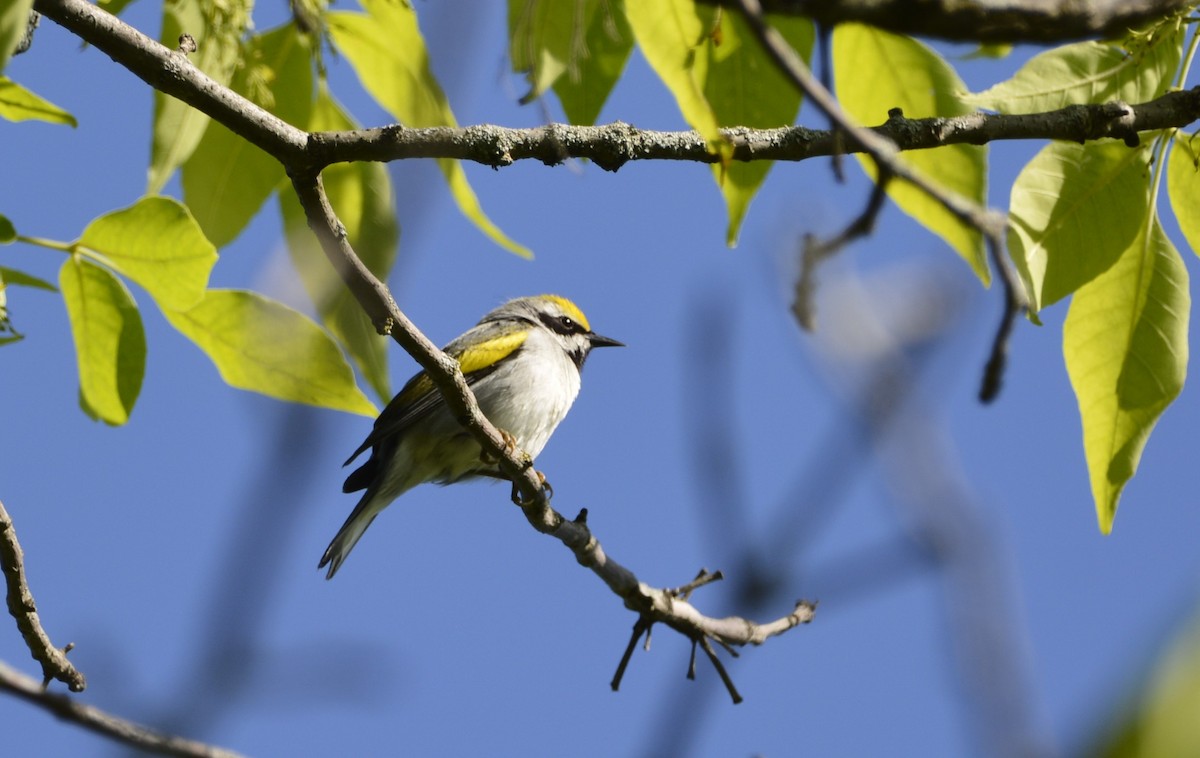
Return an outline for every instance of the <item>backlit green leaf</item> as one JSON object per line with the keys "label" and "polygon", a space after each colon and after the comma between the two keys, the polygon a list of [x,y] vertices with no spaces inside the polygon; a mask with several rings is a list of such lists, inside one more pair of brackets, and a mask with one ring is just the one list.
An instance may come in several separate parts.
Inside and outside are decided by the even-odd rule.
{"label": "backlit green leaf", "polygon": [[974,51],[963,56],[962,59],[1002,59],[1007,57],[1011,54],[1013,47],[1012,43],[980,43]]}
{"label": "backlit green leaf", "polygon": [[1012,188],[1010,207],[1009,251],[1024,280],[1034,312],[1062,299],[1109,268],[1127,249],[1139,232],[1150,209],[1146,173],[1148,154],[1146,149],[1132,149],[1113,140],[1083,145],[1061,142],[1051,143],[1023,168]]}
{"label": "backlit green leaf", "polygon": [[1180,61],[1184,32],[1181,28],[1157,38],[1150,45],[1133,54],[1111,43],[1090,41],[1061,46],[1036,55],[1020,68],[1013,77],[977,94],[962,94],[963,102],[973,107],[1013,114],[1049,111],[1073,104],[1096,103],[1119,100],[1131,103],[1141,103],[1159,96],[1165,91]]}
{"label": "backlit green leaf", "polygon": [[45,280],[18,270],[0,266],[0,278],[6,285],[21,286],[53,292],[57,292],[57,287],[49,282]]}
{"label": "backlit green leaf", "polygon": [[1191,246],[1193,253],[1200,254],[1200,166],[1200,141],[1197,136],[1179,132],[1173,142],[1167,167],[1167,181],[1169,197],[1178,222],[1187,242]]}
{"label": "backlit green leaf", "polygon": [[[335,12],[326,16],[331,39],[338,52],[350,62],[364,88],[379,104],[401,123],[411,127],[456,126],[456,122],[448,103],[430,68],[423,38],[418,27],[415,12],[409,4],[384,0],[360,0],[367,13]],[[444,158],[438,162],[460,211],[493,241],[512,252],[525,257],[531,257],[530,251],[510,239],[485,215],[460,163]]]}
{"label": "backlit green leaf", "polygon": [[[792,125],[800,108],[801,94],[781,73],[750,32],[740,14],[709,6],[702,7],[690,0],[671,0],[657,3],[632,3],[627,5],[628,18],[639,45],[652,67],[673,95],[686,121],[706,138],[710,150],[730,158],[730,146],[719,133],[720,126],[742,126],[764,128]],[[726,237],[727,244],[734,246],[745,212],[769,170],[771,163],[724,160],[711,167],[726,202],[729,221]],[[804,59],[810,58],[813,41],[812,24],[805,19],[780,17],[769,21]]]}
{"label": "backlit green leaf", "polygon": [[[844,109],[861,125],[883,124],[891,108],[900,108],[907,118],[961,115],[971,110],[957,101],[955,94],[965,88],[957,73],[935,52],[918,41],[859,24],[840,24],[833,30],[833,48],[835,90]],[[898,207],[942,239],[969,264],[985,285],[991,281],[981,233],[961,221],[936,201],[906,182],[894,181],[888,184],[887,193]],[[901,159],[920,174],[944,188],[982,205],[986,200],[986,150],[983,146],[952,145],[930,150],[905,152]],[[860,153],[856,157],[873,180],[877,174],[873,160]]]}
{"label": "backlit green leaf", "polygon": [[126,424],[140,391],[145,369],[146,346],[144,332],[137,306],[125,285],[109,271],[78,255],[71,255],[61,267],[59,283],[70,321],[75,344],[80,383],[80,405],[89,416],[113,425]]}
{"label": "backlit green leaf", "polygon": [[583,40],[583,54],[570,60],[565,73],[556,79],[553,86],[569,122],[578,125],[594,125],[611,91],[623,72],[634,44],[633,33],[626,18],[623,0],[612,0],[601,3],[592,16]]}
{"label": "backlit green leaf", "polygon": [[[755,128],[774,128],[793,124],[801,106],[801,93],[781,72],[756,40],[739,13],[720,13],[720,34],[707,37],[696,58],[706,58],[703,76],[703,93],[722,127],[737,125]],[[726,164],[714,164],[712,170],[725,199],[729,218],[726,241],[729,246],[734,246],[747,208],[763,182],[772,164],[766,161],[731,161]],[[810,58],[814,39],[812,23],[807,18],[770,17],[770,23],[806,61]]]}
{"label": "backlit green leaf", "polygon": [[5,77],[0,76],[0,117],[10,121],[38,120],[50,123],[77,126],[77,121],[71,114],[47,101]]}
{"label": "backlit green leaf", "polygon": [[26,31],[30,12],[33,5],[33,0],[9,0],[0,7],[0,71],[3,71],[13,53]]}
{"label": "backlit green leaf", "polygon": [[0,244],[9,244],[16,240],[16,232],[14,226],[7,217],[0,215]]}
{"label": "backlit green leaf", "polygon": [[1064,327],[1064,356],[1081,413],[1085,450],[1099,525],[1102,533],[1110,532],[1122,489],[1136,471],[1146,440],[1162,412],[1179,393],[1185,378],[1188,355],[1187,337],[1190,306],[1187,270],[1156,219],[1148,234],[1139,234],[1109,269],[1075,292]]}
{"label": "backlit green leaf", "polygon": [[187,311],[163,311],[169,322],[204,351],[216,366],[223,380],[232,386],[256,392],[285,401],[301,403],[371,416],[377,410],[355,385],[353,373],[332,338],[308,317],[278,302],[249,291],[216,289],[208,291],[201,302]]}
{"label": "backlit green leaf", "polygon": [[509,55],[513,71],[525,73],[531,89],[522,99],[523,104],[541,96],[565,71],[574,66],[586,53],[583,42],[599,0],[583,0],[568,2],[557,0],[508,0]]}
{"label": "backlit green leaf", "polygon": [[209,275],[217,259],[216,249],[205,237],[186,207],[169,197],[145,197],[130,207],[101,216],[90,223],[78,240],[79,244],[101,255],[105,262],[146,289],[162,308],[182,310],[189,308],[203,298]]}
{"label": "backlit green leaf", "polygon": [[[209,2],[205,0],[173,0],[165,3],[160,41],[169,48],[176,49],[180,35],[185,32],[191,34],[197,42],[198,50],[187,57],[189,61],[219,84],[227,85],[241,57],[240,39],[248,23],[252,0],[230,0],[226,2]],[[158,194],[176,169],[186,161],[198,144],[209,123],[209,117],[191,106],[171,96],[155,91],[152,145],[148,179],[147,194]]]}
{"label": "backlit green leaf", "polygon": [[[192,155],[183,166],[182,179],[184,200],[209,239],[219,248],[235,239],[285,177],[282,165],[258,147],[235,135],[221,124],[213,123],[207,129]],[[310,52],[307,37],[300,35],[291,23],[254,37],[246,44],[245,64],[233,77],[230,87],[291,124],[301,127],[309,121],[313,98]]]}
{"label": "backlit green leaf", "polygon": [[[292,260],[325,325],[341,343],[371,387],[384,402],[392,398],[386,351],[389,340],[379,334],[324,255],[317,240],[308,227],[304,214],[293,192],[281,192],[279,197]],[[331,204],[346,228],[348,240],[368,268],[382,280],[386,280],[394,262],[399,231],[395,219],[393,194],[386,165],[374,162],[337,163],[324,170],[322,180]],[[323,88],[317,100],[309,127],[313,131],[349,130],[359,128]]]}
{"label": "backlit green leaf", "polygon": [[1102,717],[1096,723],[1103,723],[1107,732],[1100,743],[1085,747],[1078,753],[1096,758],[1154,758],[1160,756],[1200,756],[1200,730],[1196,729],[1195,714],[1200,711],[1200,617],[1193,617],[1163,651],[1154,653],[1156,658],[1149,676],[1131,702],[1125,697],[1120,698],[1117,713]]}
{"label": "backlit green leaf", "polygon": [[115,16],[119,16],[134,0],[98,0],[97,6],[109,13]]}
{"label": "backlit green leaf", "polygon": [[697,71],[698,54],[713,31],[713,10],[699,8],[693,0],[661,0],[657,2],[631,2],[626,5],[627,17],[640,49],[655,72],[672,93],[686,121],[704,137],[711,152],[728,151],[728,145],[719,133],[719,119],[704,94],[704,70]]}

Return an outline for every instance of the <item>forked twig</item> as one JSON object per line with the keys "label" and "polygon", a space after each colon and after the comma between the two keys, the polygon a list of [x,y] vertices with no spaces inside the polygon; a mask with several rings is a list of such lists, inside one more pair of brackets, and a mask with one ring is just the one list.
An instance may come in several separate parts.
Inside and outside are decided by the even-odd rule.
{"label": "forked twig", "polygon": [[[1002,213],[977,204],[928,180],[899,159],[897,144],[877,132],[854,123],[842,109],[830,91],[816,79],[801,58],[778,32],[766,23],[759,0],[737,0],[740,9],[761,44],[787,78],[829,118],[836,128],[844,130],[850,143],[859,147],[874,160],[882,182],[885,172],[916,187],[964,223],[978,230],[985,238],[1004,285],[1005,301],[1004,317],[995,339],[985,373],[980,396],[985,403],[994,398],[1000,386],[1007,344],[1017,314],[1027,307],[1024,291],[1006,259],[1004,242],[1007,219]],[[811,308],[807,313],[802,306],[797,313],[803,326],[806,318],[811,324]],[[838,237],[846,237],[849,228]],[[803,302],[811,302],[808,295]]]}

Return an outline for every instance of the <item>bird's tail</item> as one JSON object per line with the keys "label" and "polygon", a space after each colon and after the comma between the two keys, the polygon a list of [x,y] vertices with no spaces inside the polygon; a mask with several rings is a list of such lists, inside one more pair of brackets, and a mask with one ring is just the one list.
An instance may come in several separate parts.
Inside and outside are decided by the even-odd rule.
{"label": "bird's tail", "polygon": [[368,490],[328,546],[319,563],[318,569],[329,566],[326,579],[332,579],[348,555],[373,521],[381,508],[368,508],[369,504],[374,500],[375,493]]}

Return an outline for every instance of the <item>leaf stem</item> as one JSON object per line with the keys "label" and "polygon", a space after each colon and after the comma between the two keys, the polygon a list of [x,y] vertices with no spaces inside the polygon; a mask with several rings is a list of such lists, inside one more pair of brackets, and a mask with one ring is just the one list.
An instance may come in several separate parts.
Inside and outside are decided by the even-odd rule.
{"label": "leaf stem", "polygon": [[1191,37],[1186,54],[1184,56],[1182,64],[1178,70],[1175,85],[1175,89],[1182,89],[1197,49],[1197,45],[1200,40],[1197,28],[1193,28]]}
{"label": "leaf stem", "polygon": [[67,243],[49,239],[18,234],[15,239],[16,241],[45,248],[57,250],[70,254],[77,252],[77,243]]}
{"label": "leaf stem", "polygon": [[[1179,128],[1173,128],[1164,131],[1159,134],[1152,149],[1154,156],[1154,170],[1151,182],[1151,192],[1146,231],[1148,240],[1150,231],[1157,218],[1157,201],[1160,189],[1164,161],[1168,144],[1172,141]],[[1185,82],[1200,42],[1200,29],[1193,28],[1186,52],[1177,73],[1174,88],[1179,90]]]}

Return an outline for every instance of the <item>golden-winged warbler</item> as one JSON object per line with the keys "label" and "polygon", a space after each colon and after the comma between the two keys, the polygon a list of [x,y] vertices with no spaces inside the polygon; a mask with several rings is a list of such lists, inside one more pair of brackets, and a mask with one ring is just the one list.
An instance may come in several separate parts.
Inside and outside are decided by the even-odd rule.
{"label": "golden-winged warbler", "polygon": [[[477,325],[442,348],[457,361],[482,410],[489,420],[532,458],[538,455],[573,403],[580,388],[580,371],[592,347],[621,346],[621,342],[593,333],[584,314],[570,300],[553,294],[512,299],[484,316]],[[375,517],[404,492],[422,483],[449,484],[476,477],[506,478],[496,465],[481,458],[481,447],[452,415],[429,377],[422,371],[411,378],[378,417],[369,436],[346,462],[346,466],[370,448],[370,457],[345,480],[343,492],[366,491],[321,558],[318,568],[329,566],[326,578],[332,578]]]}

